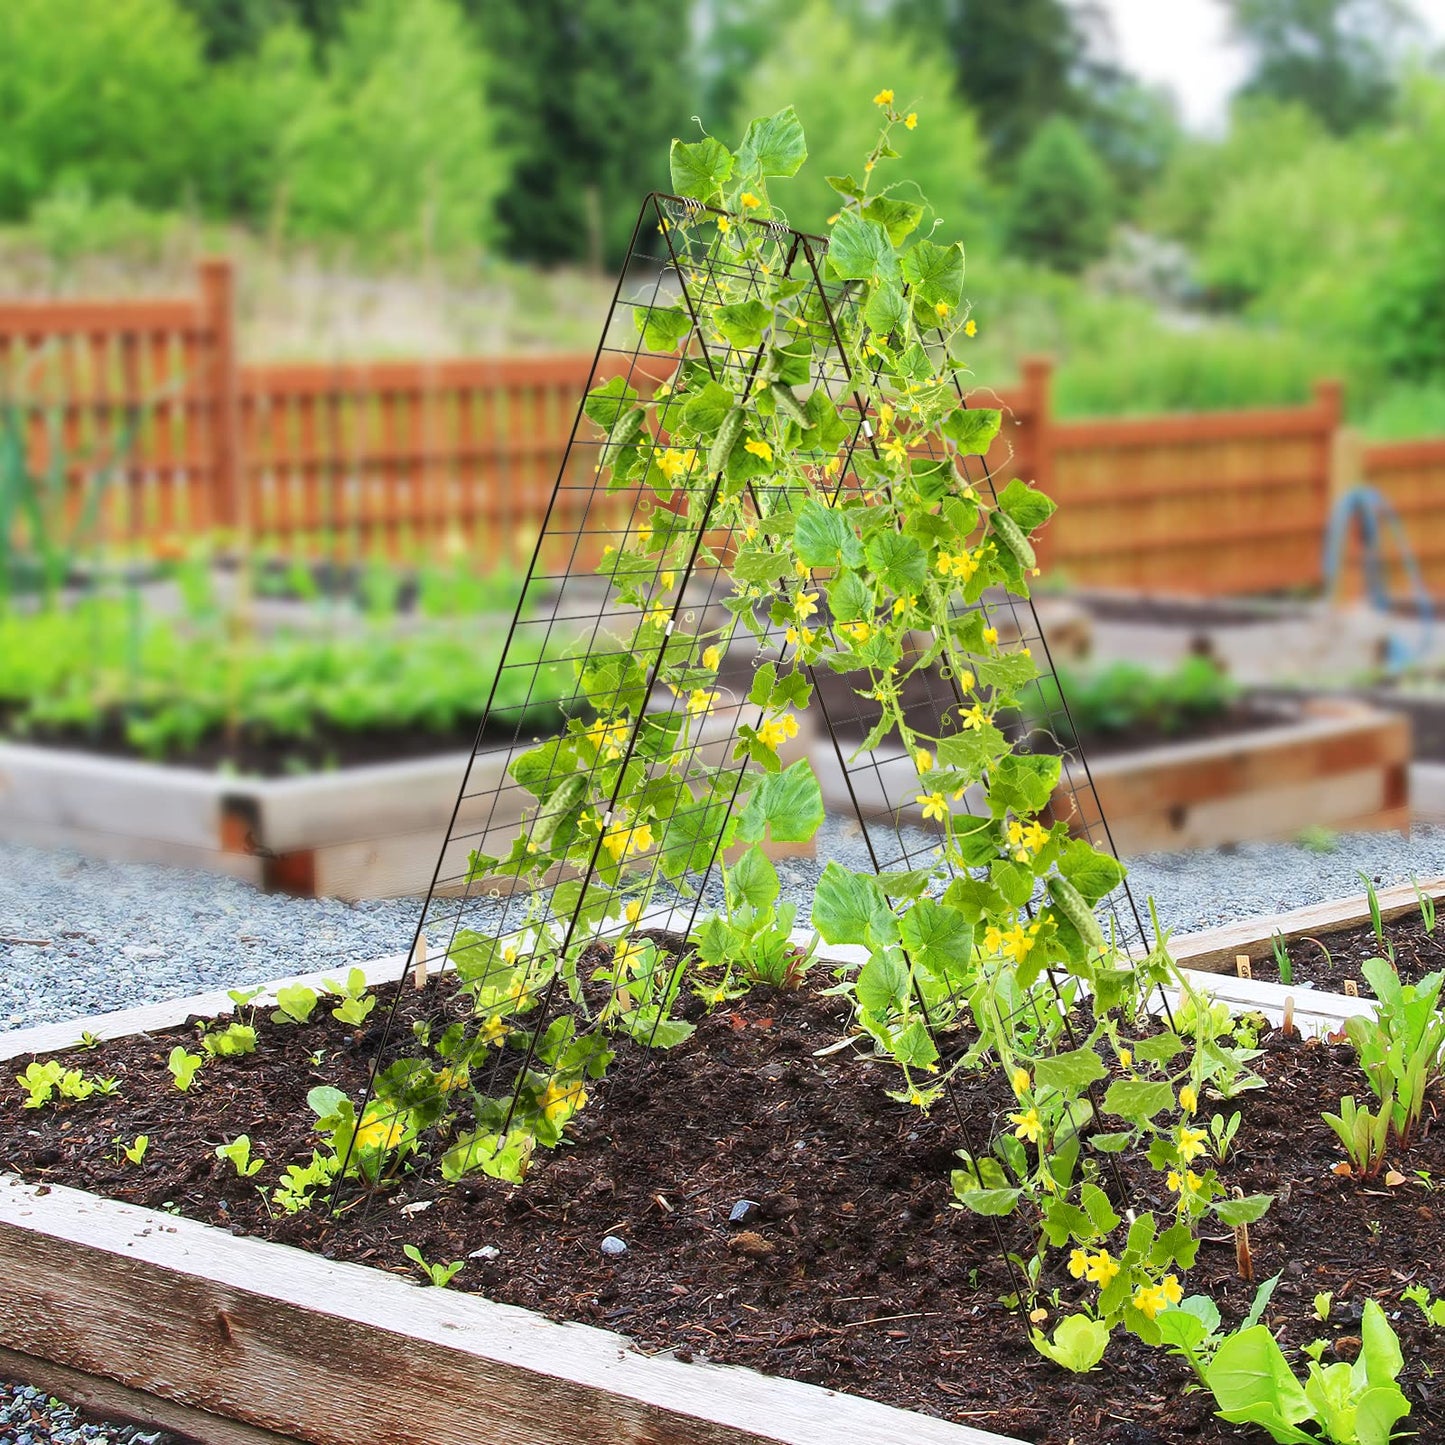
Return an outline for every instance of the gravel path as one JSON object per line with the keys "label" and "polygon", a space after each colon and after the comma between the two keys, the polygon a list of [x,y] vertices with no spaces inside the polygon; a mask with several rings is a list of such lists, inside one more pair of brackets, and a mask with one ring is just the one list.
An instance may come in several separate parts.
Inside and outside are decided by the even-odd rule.
{"label": "gravel path", "polygon": [[86,1445],[172,1445],[176,1437],[142,1426],[84,1422],[77,1410],[37,1389],[0,1379],[0,1440],[9,1445]]}
{"label": "gravel path", "polygon": [[[354,904],[260,894],[244,883],[207,873],[148,865],[110,863],[0,844],[0,1031],[358,961],[409,948],[420,904],[415,898]],[[1131,885],[1142,912],[1145,897],[1155,897],[1162,921],[1177,934],[1361,891],[1361,870],[1382,886],[1445,874],[1445,829],[1421,825],[1408,840],[1397,834],[1354,834],[1333,839],[1333,851],[1313,852],[1297,844],[1254,844],[1219,850],[1143,856],[1131,864]],[[831,818],[819,839],[818,860],[790,859],[777,864],[786,895],[798,900],[803,922],[818,873],[829,858],[859,869],[870,865],[858,825]],[[928,835],[910,830],[903,839],[909,852],[927,850]]]}

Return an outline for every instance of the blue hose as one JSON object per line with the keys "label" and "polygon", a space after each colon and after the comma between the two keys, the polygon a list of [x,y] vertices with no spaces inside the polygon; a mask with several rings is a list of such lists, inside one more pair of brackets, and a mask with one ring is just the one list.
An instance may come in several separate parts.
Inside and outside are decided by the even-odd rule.
{"label": "blue hose", "polygon": [[1330,512],[1325,537],[1323,559],[1325,597],[1334,595],[1340,579],[1345,543],[1352,522],[1358,524],[1367,594],[1373,606],[1388,615],[1393,612],[1385,561],[1384,536],[1387,526],[1393,534],[1395,547],[1413,597],[1420,626],[1418,639],[1412,648],[1403,636],[1392,633],[1387,639],[1385,664],[1387,673],[1394,675],[1428,655],[1434,620],[1433,604],[1401,518],[1391,503],[1378,489],[1364,485],[1350,488],[1336,502]]}

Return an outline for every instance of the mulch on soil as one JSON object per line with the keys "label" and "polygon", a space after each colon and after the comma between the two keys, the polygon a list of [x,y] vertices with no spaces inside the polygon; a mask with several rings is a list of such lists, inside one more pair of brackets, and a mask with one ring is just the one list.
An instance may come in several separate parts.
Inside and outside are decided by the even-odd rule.
{"label": "mulch on soil", "polygon": [[[448,1191],[409,1179],[334,1222],[319,1215],[271,1218],[259,1191],[212,1155],[216,1144],[248,1131],[269,1194],[283,1163],[308,1159],[314,1140],[305,1092],[325,1081],[359,1096],[377,1031],[359,1036],[329,1018],[301,1029],[257,1020],[261,1039],[254,1056],[208,1064],[191,1096],[174,1089],[164,1059],[184,1030],[104,1044],[76,1061],[121,1080],[121,1099],[24,1111],[8,1071],[0,1096],[0,1163],[30,1179],[65,1184],[397,1272],[411,1273],[400,1247],[414,1242],[429,1261],[467,1260],[453,1287],[628,1334],[640,1350],[747,1365],[1047,1444],[1157,1445],[1261,1439],[1220,1424],[1183,1364],[1118,1334],[1100,1371],[1072,1377],[1037,1356],[1000,1298],[1011,1286],[989,1221],[950,1207],[948,1176],[959,1141],[946,1109],[926,1118],[885,1098],[893,1070],[853,1049],[817,1055],[847,1033],[847,1008],[839,999],[763,989],[700,1020],[693,1038],[664,1054],[621,1043],[610,1081],[575,1121],[572,1145],[538,1158],[524,1188],[478,1177]],[[1367,1093],[1349,1048],[1273,1038],[1260,1065],[1270,1085],[1221,1107],[1244,1116],[1224,1177],[1247,1192],[1276,1193],[1276,1207],[1251,1230],[1258,1278],[1283,1272],[1267,1317],[1288,1349],[1327,1337],[1325,1360],[1353,1357],[1364,1300],[1380,1299],[1401,1335],[1413,1414],[1407,1423],[1425,1439],[1445,1439],[1445,1337],[1398,1297],[1411,1282],[1445,1292],[1445,1129],[1433,1109],[1407,1156],[1393,1161],[1411,1182],[1391,1190],[1334,1176],[1341,1149],[1318,1115],[1346,1092]],[[1254,1290],[1237,1278],[1231,1234],[1207,1240],[1186,1286],[1211,1293],[1229,1321],[1241,1318]],[[1001,1101],[986,1085],[966,1085],[960,1095],[971,1128],[985,1134]],[[1125,1170],[1132,1205],[1167,1212],[1169,1200],[1149,1170]],[[142,1166],[118,1162],[114,1138],[151,1137]],[[1056,1255],[1049,1268],[1066,1304],[1079,1293]],[[1311,1318],[1314,1296],[1329,1289],[1336,1299],[1327,1325]],[[625,1254],[602,1253],[605,1235],[625,1240]],[[754,1202],[739,1224],[728,1223],[738,1201]],[[1016,1222],[1004,1221],[1012,1246],[1024,1244]],[[408,989],[402,1015],[419,1007]]]}
{"label": "mulch on soil", "polygon": [[[1346,982],[1353,982],[1362,998],[1375,996],[1360,967],[1369,958],[1390,957],[1369,923],[1351,929],[1321,935],[1316,943],[1308,937],[1288,942],[1293,984],[1308,983],[1319,989],[1337,993],[1345,992]],[[1384,932],[1397,973],[1404,983],[1418,983],[1425,975],[1445,969],[1445,902],[1441,903],[1441,918],[1433,932],[1428,932],[1418,911],[1405,914],[1384,923]],[[1252,962],[1251,971],[1255,978],[1272,982],[1280,982],[1280,973],[1272,953]]]}
{"label": "mulch on soil", "polygon": [[440,732],[407,727],[354,732],[318,722],[305,737],[286,737],[245,729],[230,737],[218,733],[201,738],[194,746],[175,748],[161,760],[148,756],[127,740],[124,717],[116,712],[100,718],[94,727],[35,727],[19,732],[7,724],[4,707],[0,704],[0,740],[206,771],[230,770],[243,775],[271,778],[472,751],[476,740],[476,724]]}

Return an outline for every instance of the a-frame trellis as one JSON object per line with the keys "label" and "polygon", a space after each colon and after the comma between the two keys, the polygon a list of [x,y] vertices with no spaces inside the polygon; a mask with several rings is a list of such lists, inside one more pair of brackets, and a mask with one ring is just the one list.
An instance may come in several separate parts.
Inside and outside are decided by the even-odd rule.
{"label": "a-frame trellis", "polygon": [[[803,404],[826,397],[810,415],[814,473],[838,498],[860,485],[853,462],[877,449],[876,426],[851,375],[844,338],[864,334],[858,288],[827,274],[828,239],[656,194],[644,202],[596,355],[592,388],[578,415],[418,927],[415,956],[426,957],[426,991],[403,990],[386,1016],[375,1062],[393,1097],[406,1096],[406,1074],[468,1082],[485,1100],[474,1129],[406,1141],[418,1165],[430,1149],[448,1172],[517,1170],[532,1142],[554,1143],[578,1106],[605,1042],[602,999],[636,1040],[665,1043],[679,974],[660,952],[622,978],[593,937],[641,928],[661,917],[671,933],[689,935],[716,894],[726,823],[760,792],[745,762],[770,687],[797,631],[768,617],[776,580],[733,567],[756,531],[797,501],[761,457],[751,476],[726,478],[696,453],[669,445],[667,397],[676,387],[695,400],[712,382],[746,398],[765,361]],[[819,715],[876,873],[884,876],[929,865],[934,842],[917,827],[915,758],[873,730],[876,707],[810,666]],[[1037,655],[1040,714],[1063,705],[1033,603],[1001,592],[973,604]],[[1113,851],[1084,760],[1074,757],[1051,809],[1097,847]],[[938,732],[957,725],[963,694],[945,666],[916,674],[907,703]],[[910,436],[909,453],[992,501],[992,477],[938,436]],[[461,1039],[481,1012],[489,1012],[494,1044],[510,1033],[512,1046],[448,1063],[446,1038]],[[586,844],[570,869],[528,873],[528,856],[562,829]],[[677,641],[716,632],[715,687],[695,688]],[[1120,947],[1142,949],[1146,937],[1132,899],[1123,885],[1110,897],[1110,924]],[[703,332],[704,301],[725,291],[737,311],[732,335]],[[661,396],[656,436],[626,423],[634,392]],[[667,788],[665,841],[632,821]],[[750,335],[748,303],[780,288],[789,297]],[[558,706],[574,720],[564,741],[547,740]],[[765,833],[768,808],[753,806],[745,825],[754,839]],[[803,782],[790,770],[767,785],[780,794]],[[707,779],[694,790],[662,783],[662,775]],[[749,247],[729,248],[728,233],[753,226]],[[527,1114],[532,1138],[518,1144],[512,1126]],[[444,981],[460,971],[469,987],[458,995]],[[959,1137],[968,1154],[989,1142]]]}

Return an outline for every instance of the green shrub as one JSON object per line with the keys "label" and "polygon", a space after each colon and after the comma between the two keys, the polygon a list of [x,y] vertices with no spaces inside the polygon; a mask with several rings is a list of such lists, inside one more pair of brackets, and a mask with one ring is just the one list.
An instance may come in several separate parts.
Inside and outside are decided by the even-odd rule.
{"label": "green shrub", "polygon": [[[908,182],[898,198],[916,201],[921,191],[952,233],[962,233],[972,246],[995,231],[994,209],[984,178],[984,146],[974,117],[953,97],[953,77],[947,62],[916,50],[903,34],[876,34],[855,28],[822,0],[809,0],[778,38],[742,88],[731,130],[741,131],[747,117],[772,113],[792,103],[810,140],[810,163],[796,179],[773,182],[770,197],[796,227],[821,233],[842,199],[822,177],[856,172],[877,131],[867,100],[884,87],[893,90],[900,113],[917,112],[917,127],[907,135]],[[873,183],[874,195],[891,180],[885,159]]]}
{"label": "green shrub", "polygon": [[493,200],[505,182],[508,166],[497,150],[483,96],[484,67],[462,16],[450,0],[364,0],[347,18],[340,38],[328,51],[326,83],[288,121],[280,137],[277,204],[291,233],[306,238],[346,237],[373,248],[403,237],[440,252],[476,246],[488,238]]}
{"label": "green shrub", "polygon": [[1009,205],[1008,240],[1022,257],[1067,272],[1076,272],[1106,252],[1118,204],[1108,171],[1079,128],[1063,116],[1054,116],[1040,126],[1017,162]]}

